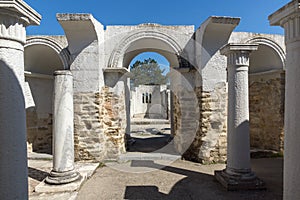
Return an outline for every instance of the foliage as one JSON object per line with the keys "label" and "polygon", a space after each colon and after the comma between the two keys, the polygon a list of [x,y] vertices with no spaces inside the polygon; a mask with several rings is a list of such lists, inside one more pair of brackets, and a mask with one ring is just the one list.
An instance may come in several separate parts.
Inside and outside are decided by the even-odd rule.
{"label": "foliage", "polygon": [[149,58],[142,61],[137,60],[134,64],[130,66],[131,74],[132,72],[131,80],[131,84],[133,87],[137,87],[139,85],[162,85],[167,83],[167,77],[163,75],[164,71],[160,67],[156,60],[152,59],[153,58]]}

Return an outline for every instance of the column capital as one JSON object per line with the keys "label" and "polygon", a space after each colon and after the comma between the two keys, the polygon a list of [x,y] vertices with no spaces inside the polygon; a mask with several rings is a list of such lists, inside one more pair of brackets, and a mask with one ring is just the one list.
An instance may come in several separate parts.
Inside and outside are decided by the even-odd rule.
{"label": "column capital", "polygon": [[40,25],[41,15],[38,13],[33,9],[26,3],[22,0],[0,0],[0,8],[1,14],[3,13],[12,15],[20,17],[25,21],[23,22],[27,22],[26,26],[29,25]]}
{"label": "column capital", "polygon": [[258,49],[258,45],[256,44],[239,44],[229,43],[220,49],[221,56],[222,55],[228,56],[227,57],[228,66],[249,66],[249,56],[251,52],[256,50]]}
{"label": "column capital", "polygon": [[295,41],[300,40],[300,0],[292,0],[292,1],[281,8],[272,14],[268,17],[271,26],[280,26],[284,28],[285,30],[285,42],[288,43]]}
{"label": "column capital", "polygon": [[24,44],[26,39],[26,34],[25,27],[29,25],[38,25],[40,24],[41,16],[34,10],[23,1],[21,0],[0,0],[0,39],[2,39],[20,42],[20,43]]}

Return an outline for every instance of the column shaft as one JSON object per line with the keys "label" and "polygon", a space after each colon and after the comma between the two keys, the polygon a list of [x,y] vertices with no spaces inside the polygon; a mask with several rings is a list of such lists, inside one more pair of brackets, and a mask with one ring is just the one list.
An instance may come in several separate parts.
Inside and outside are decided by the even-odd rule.
{"label": "column shaft", "polygon": [[221,49],[221,54],[226,55],[227,56],[228,74],[228,125],[227,148],[227,165],[225,170],[221,171],[215,171],[215,176],[220,183],[229,190],[262,189],[264,188],[264,183],[256,177],[254,173],[251,171],[250,156],[249,115],[248,73],[249,63],[249,56],[252,50],[257,50],[258,46],[257,45],[237,44],[229,44]]}
{"label": "column shaft", "polygon": [[[19,43],[15,42],[15,46],[21,46],[20,49],[7,48],[0,45],[0,131],[1,129],[0,139],[1,143],[0,148],[0,176],[1,180],[0,187],[0,199],[28,199],[27,162],[26,133],[26,123],[25,102],[22,89],[24,81],[24,70],[23,47]],[[0,43],[4,42],[6,41],[0,38]]]}
{"label": "column shaft", "polygon": [[72,182],[80,178],[79,173],[75,171],[74,166],[74,122],[73,99],[73,79],[72,75],[70,71],[56,71],[54,74],[55,78],[54,82],[53,109],[53,169],[50,174],[46,179],[46,182],[50,184],[63,184]]}
{"label": "column shaft", "polygon": [[24,45],[26,38],[26,33],[25,26],[32,24],[39,24],[40,16],[24,2],[20,0],[8,0],[0,2],[0,133],[0,180],[0,200],[20,199],[21,200],[28,199],[28,175],[27,158],[26,135],[26,123],[25,100],[23,93],[24,75]]}
{"label": "column shaft", "polygon": [[285,31],[286,55],[286,75],[285,98],[285,116],[284,125],[285,129],[284,142],[284,171],[283,200],[289,200],[300,199],[300,192],[299,188],[300,182],[300,160],[299,162],[300,147],[299,143],[300,139],[300,132],[299,134],[300,126],[300,92],[300,50],[300,0],[293,0],[271,15],[269,17],[270,24],[283,27]]}
{"label": "column shaft", "polygon": [[251,171],[250,160],[250,149],[249,126],[249,112],[248,89],[248,65],[242,65],[240,66],[232,66],[228,67],[228,138],[227,165],[227,169],[232,169],[247,172]]}
{"label": "column shaft", "polygon": [[285,105],[285,130],[284,153],[284,199],[300,199],[300,192],[299,188],[300,182],[300,164],[299,159],[300,147],[299,143],[300,139],[300,133],[299,135],[300,125],[299,121],[300,119],[300,92],[299,94],[300,88],[299,80],[300,78],[300,42],[296,46],[293,44],[287,44],[286,78],[286,82]]}

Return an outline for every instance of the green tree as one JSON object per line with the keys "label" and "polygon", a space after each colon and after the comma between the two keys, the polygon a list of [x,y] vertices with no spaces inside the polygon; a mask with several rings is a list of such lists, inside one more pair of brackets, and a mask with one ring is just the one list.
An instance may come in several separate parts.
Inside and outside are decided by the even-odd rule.
{"label": "green tree", "polygon": [[167,83],[167,77],[163,75],[164,71],[164,69],[162,70],[156,60],[152,59],[153,58],[149,58],[142,61],[137,60],[134,64],[130,66],[130,69],[132,74],[131,79],[131,84],[133,87],[137,87],[139,85],[162,85]]}

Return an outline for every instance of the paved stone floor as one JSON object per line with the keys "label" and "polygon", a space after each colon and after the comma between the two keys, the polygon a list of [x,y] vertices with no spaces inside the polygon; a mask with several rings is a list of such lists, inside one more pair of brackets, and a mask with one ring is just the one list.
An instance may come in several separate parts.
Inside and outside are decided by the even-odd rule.
{"label": "paved stone floor", "polygon": [[[70,185],[56,186],[51,186],[47,184],[45,185],[43,181],[51,170],[52,168],[52,156],[45,154],[38,154],[30,153],[28,161],[28,175],[29,197],[30,200],[74,200],[77,195],[77,191],[73,191],[72,188],[74,188],[74,182]],[[75,165],[75,169],[80,172],[81,176],[85,179],[89,179],[96,169],[98,167],[99,163],[76,162]],[[47,193],[36,192],[37,186],[38,186],[40,191],[42,189],[47,191]],[[73,192],[65,192],[68,190]],[[48,192],[49,191],[57,191],[55,192]],[[77,184],[79,187],[79,180]],[[62,192],[56,192],[58,191],[64,191]]]}

